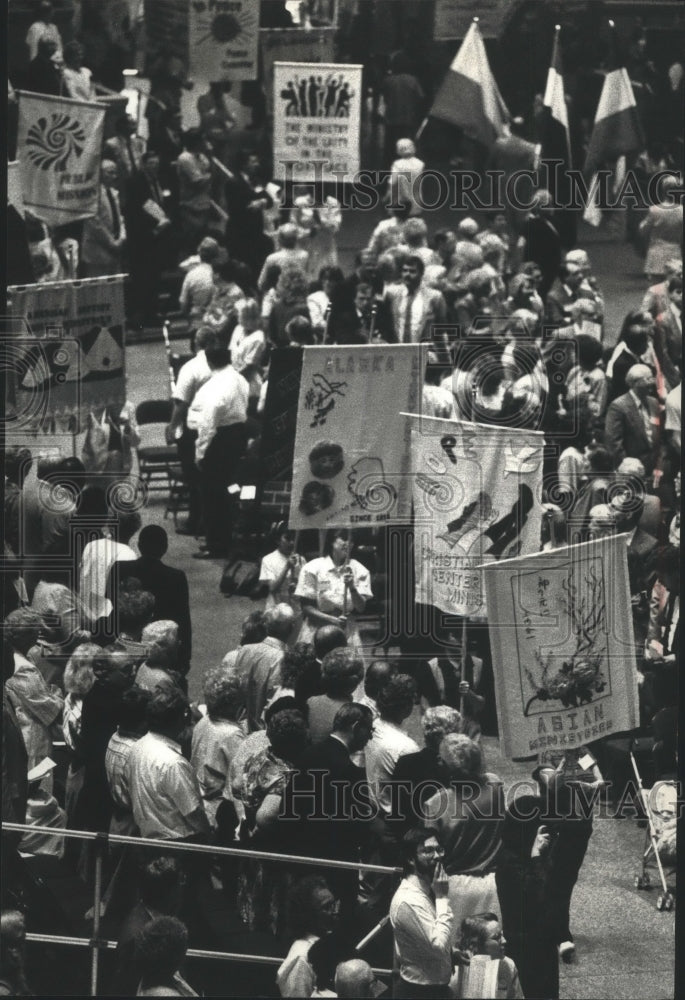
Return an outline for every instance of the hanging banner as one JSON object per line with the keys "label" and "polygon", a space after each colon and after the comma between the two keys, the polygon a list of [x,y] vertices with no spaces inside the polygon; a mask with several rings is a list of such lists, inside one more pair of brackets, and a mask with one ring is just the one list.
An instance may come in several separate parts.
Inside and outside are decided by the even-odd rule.
{"label": "hanging banner", "polygon": [[269,360],[269,374],[260,442],[260,470],[262,484],[272,481],[292,483],[293,463],[299,394],[303,357],[303,348],[283,347],[272,350]]}
{"label": "hanging banner", "polygon": [[21,169],[18,161],[10,161],[7,165],[7,198],[8,204],[12,204],[19,214],[23,216],[25,214],[22,191]]}
{"label": "hanging banner", "polygon": [[575,748],[610,734],[632,730],[639,725],[638,689],[627,560],[627,536],[622,535],[505,561],[484,567],[490,639],[495,680],[500,739],[504,755],[511,757],[525,756],[545,749]]}
{"label": "hanging banner", "polygon": [[89,279],[8,287],[8,310],[15,335],[7,342],[12,357],[7,366],[9,414],[23,432],[79,432],[84,426],[90,411],[100,413],[108,406],[121,407],[126,399],[124,352],[124,274]]}
{"label": "hanging banner", "polygon": [[22,191],[25,207],[51,225],[60,225],[95,216],[98,208],[100,184],[100,166],[106,108],[98,104],[19,91],[17,158],[21,166]]}
{"label": "hanging banner", "polygon": [[266,96],[268,113],[273,113],[274,76],[274,66],[277,61],[309,63],[332,63],[335,57],[334,44],[337,28],[316,28],[260,29],[261,71],[261,81]]}
{"label": "hanging banner", "polygon": [[414,506],[416,603],[432,605],[445,613],[482,619],[487,614],[480,564],[515,555],[534,552],[540,548],[542,469],[544,437],[540,432],[496,427],[408,414],[411,428],[411,463]]}
{"label": "hanging banner", "polygon": [[307,63],[277,62],[274,67],[274,178],[280,181],[290,177],[302,181],[351,179],[359,172],[360,160],[359,156],[361,119],[362,66],[330,63]]}
{"label": "hanging banner", "polygon": [[253,0],[189,0],[189,76],[194,81],[218,82],[223,80],[240,81],[251,81],[257,79],[258,38],[259,34],[259,4]]}
{"label": "hanging banner", "polygon": [[420,398],[422,375],[420,345],[305,347],[299,396],[289,526],[296,529],[339,527],[384,524],[409,524],[411,511],[411,487],[409,474],[409,426],[399,418],[400,409],[415,408]]}

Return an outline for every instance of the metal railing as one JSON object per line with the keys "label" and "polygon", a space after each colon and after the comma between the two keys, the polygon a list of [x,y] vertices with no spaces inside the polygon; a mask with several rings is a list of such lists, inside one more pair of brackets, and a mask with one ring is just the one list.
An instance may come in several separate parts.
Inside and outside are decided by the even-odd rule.
{"label": "metal railing", "polygon": [[[91,938],[33,933],[27,933],[26,940],[30,942],[87,948],[91,949],[91,996],[97,996],[99,951],[116,949],[118,942],[99,938],[103,896],[103,863],[107,845],[116,844],[183,853],[206,854],[215,858],[228,857],[248,858],[270,862],[280,862],[380,874],[401,875],[403,870],[394,867],[253,850],[236,847],[222,847],[169,840],[135,837],[122,835],[2,822],[2,833],[45,833],[53,837],[93,842],[95,846],[93,892],[93,925]],[[190,948],[186,957],[267,965],[280,965],[284,959],[280,957]],[[360,950],[387,924],[389,918],[385,917],[356,946]],[[373,969],[377,975],[392,976],[392,969]]]}

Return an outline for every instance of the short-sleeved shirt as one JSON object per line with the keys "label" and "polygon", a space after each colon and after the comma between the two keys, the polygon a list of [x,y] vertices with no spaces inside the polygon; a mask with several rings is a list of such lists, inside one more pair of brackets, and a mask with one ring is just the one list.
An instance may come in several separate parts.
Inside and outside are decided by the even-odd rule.
{"label": "short-sleeved shirt", "polygon": [[142,837],[170,840],[181,839],[209,831],[209,824],[204,812],[200,789],[194,772],[189,762],[183,757],[180,745],[173,740],[158,733],[148,733],[139,740],[131,750],[125,771],[130,793],[133,815]]}
{"label": "short-sleeved shirt", "polygon": [[205,350],[200,350],[197,355],[181,367],[173,393],[173,398],[190,406],[197,392],[210,378],[212,374],[206,359]]}
{"label": "short-sleeved shirt", "polygon": [[392,779],[397,762],[401,756],[420,751],[417,743],[397,726],[379,718],[374,722],[372,738],[365,748],[365,755],[367,778],[371,788],[371,796],[385,815],[390,815],[392,802],[389,784]]}
{"label": "short-sleeved shirt", "polygon": [[[345,564],[337,567],[330,556],[324,556],[306,563],[300,574],[295,596],[315,601],[318,609],[323,613],[335,616],[342,616],[345,610],[345,589],[344,578]],[[351,559],[348,564],[352,572],[354,584],[360,596],[368,601],[372,596],[369,570],[358,561]],[[306,621],[298,641],[311,641],[314,630]],[[353,632],[348,631],[348,640],[351,645],[358,644],[358,630],[353,626]],[[353,623],[354,610],[351,601],[348,597],[347,614],[349,623]]]}
{"label": "short-sleeved shirt", "polygon": [[191,764],[197,776],[208,816],[214,822],[218,807],[222,800],[232,798],[229,780],[230,765],[235,754],[245,737],[244,731],[238,724],[225,719],[213,720],[208,716],[204,716],[195,726],[192,737]]}
{"label": "short-sleeved shirt", "polygon": [[[259,582],[268,584],[279,579],[287,563],[289,558],[276,549],[262,558],[261,562]],[[266,598],[265,611],[279,603],[288,603],[296,612],[300,610],[299,602],[290,591],[291,577],[288,573],[278,591],[268,594]],[[295,578],[305,565],[303,557],[297,556],[298,566],[295,572]]]}
{"label": "short-sleeved shirt", "polygon": [[114,803],[114,812],[110,827],[110,832],[125,835],[138,835],[138,830],[133,819],[132,813],[130,792],[126,772],[126,767],[132,749],[141,738],[139,734],[123,733],[118,730],[111,737],[107,747],[105,758],[105,769],[110,795]]}
{"label": "short-sleeved shirt", "polygon": [[211,441],[219,427],[242,423],[246,422],[249,391],[248,382],[229,364],[224,368],[213,373],[212,377],[200,388],[196,395],[188,415],[187,423],[189,428],[197,429],[196,458],[198,462],[202,459]]}
{"label": "short-sleeved shirt", "polygon": [[182,309],[187,309],[191,318],[200,319],[212,300],[215,290],[213,269],[210,264],[201,262],[190,270],[185,276],[179,298],[179,303]]}
{"label": "short-sleeved shirt", "polygon": [[179,188],[179,204],[188,207],[192,207],[200,211],[208,209],[210,205],[211,167],[208,158],[203,154],[194,154],[185,150],[178,156],[177,165]]}

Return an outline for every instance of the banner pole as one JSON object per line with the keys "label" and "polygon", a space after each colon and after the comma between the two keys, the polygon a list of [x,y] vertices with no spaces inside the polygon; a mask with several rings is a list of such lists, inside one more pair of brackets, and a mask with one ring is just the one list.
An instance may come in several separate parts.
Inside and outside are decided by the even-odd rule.
{"label": "banner pole", "polygon": [[[462,629],[461,640],[462,644],[461,657],[461,676],[462,680],[467,680],[466,674],[467,662],[467,623],[468,619],[465,616],[462,621]],[[465,707],[465,697],[462,693],[460,697],[460,713],[464,719]]]}

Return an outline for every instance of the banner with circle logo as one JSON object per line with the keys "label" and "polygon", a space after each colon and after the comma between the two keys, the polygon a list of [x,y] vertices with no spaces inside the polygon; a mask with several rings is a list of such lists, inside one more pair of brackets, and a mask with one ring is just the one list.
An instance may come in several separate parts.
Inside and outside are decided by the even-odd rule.
{"label": "banner with circle logo", "polygon": [[409,425],[399,416],[401,410],[418,408],[422,384],[421,345],[364,345],[360,346],[305,347],[299,393],[289,526],[293,529],[370,526],[382,524],[409,524],[411,516],[411,482],[409,474]]}
{"label": "banner with circle logo", "polygon": [[259,5],[252,0],[191,0],[189,7],[189,56],[190,76],[194,82],[245,81],[255,80],[257,75],[258,40],[259,36]]}
{"label": "banner with circle logo", "polygon": [[19,91],[17,156],[20,166],[24,206],[50,225],[60,225],[92,217],[97,213],[100,187],[100,167],[106,107],[99,104]]}

